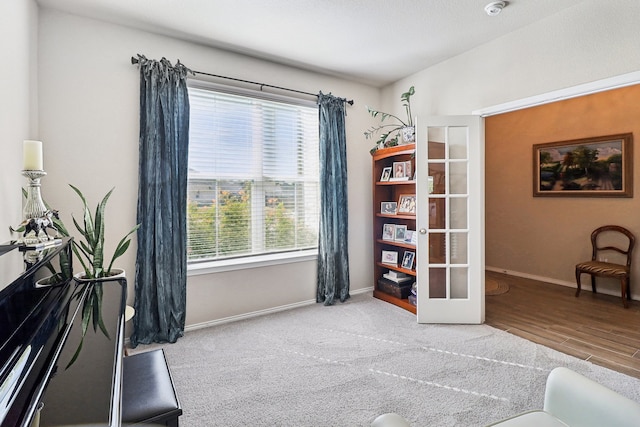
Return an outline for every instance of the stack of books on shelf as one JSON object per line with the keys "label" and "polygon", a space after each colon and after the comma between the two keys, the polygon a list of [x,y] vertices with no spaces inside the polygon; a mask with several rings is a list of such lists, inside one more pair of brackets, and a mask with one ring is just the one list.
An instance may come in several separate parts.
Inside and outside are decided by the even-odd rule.
{"label": "stack of books on shelf", "polygon": [[382,291],[398,298],[407,298],[410,294],[415,278],[407,274],[390,270],[378,279],[378,288]]}

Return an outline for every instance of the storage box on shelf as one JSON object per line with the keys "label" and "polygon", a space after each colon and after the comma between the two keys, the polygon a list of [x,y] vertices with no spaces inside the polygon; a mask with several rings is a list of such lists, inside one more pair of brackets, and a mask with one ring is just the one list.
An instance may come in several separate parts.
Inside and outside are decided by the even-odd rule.
{"label": "storage box on shelf", "polygon": [[[416,239],[415,197],[416,193],[414,176],[416,168],[414,157],[415,144],[407,144],[377,150],[373,155],[372,167],[373,183],[374,289],[374,297],[381,299],[416,313],[416,308],[407,298],[410,293],[411,285],[416,279],[415,263],[416,259]],[[384,276],[390,272],[402,273],[398,277],[408,277],[413,280],[394,280]]]}

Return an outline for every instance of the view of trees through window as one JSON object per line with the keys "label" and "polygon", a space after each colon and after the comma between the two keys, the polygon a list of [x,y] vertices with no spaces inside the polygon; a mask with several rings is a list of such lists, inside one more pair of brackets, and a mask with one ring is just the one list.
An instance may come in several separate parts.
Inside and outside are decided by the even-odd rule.
{"label": "view of trees through window", "polygon": [[315,106],[297,105],[247,96],[214,91],[208,88],[190,87],[191,120],[190,131],[188,195],[188,257],[190,261],[210,260],[306,249],[317,247],[319,182],[318,177],[318,141],[317,110]]}

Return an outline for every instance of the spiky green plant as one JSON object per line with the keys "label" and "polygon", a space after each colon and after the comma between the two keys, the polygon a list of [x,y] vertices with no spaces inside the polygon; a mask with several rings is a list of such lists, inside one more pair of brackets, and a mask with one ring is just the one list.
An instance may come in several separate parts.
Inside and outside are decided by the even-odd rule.
{"label": "spiky green plant", "polygon": [[[73,221],[76,228],[84,239],[84,241],[74,239],[74,250],[84,270],[86,279],[94,279],[110,276],[114,261],[126,252],[132,240],[128,237],[139,228],[140,224],[132,228],[119,242],[111,259],[106,270],[104,267],[104,252],[105,226],[104,215],[107,202],[114,189],[114,187],[108,192],[97,206],[93,217],[83,194],[77,187],[69,184],[81,199],[83,203],[83,213],[82,226],[72,214]],[[62,230],[59,229],[63,235],[69,235],[68,231],[62,226]],[[58,226],[62,224],[55,224]]]}
{"label": "spiky green plant", "polygon": [[[83,193],[76,187],[69,184],[83,202],[83,213],[82,224],[72,215],[74,225],[84,240],[74,239],[73,250],[82,266],[85,274],[84,279],[97,279],[111,276],[114,261],[126,252],[131,242],[129,236],[139,228],[140,224],[136,225],[120,240],[106,269],[104,268],[105,210],[107,202],[114,189],[110,190],[96,207],[93,217]],[[94,331],[100,330],[109,338],[102,316],[102,303],[103,291],[101,281],[91,282],[84,281],[82,285],[90,287],[82,308],[82,338],[75,353],[68,364],[67,368],[75,362],[81,351],[84,338],[91,322]],[[60,234],[67,236],[71,235],[59,219],[55,224]]]}
{"label": "spiky green plant", "polygon": [[[85,240],[84,242],[74,239],[72,249],[84,269],[85,279],[96,279],[110,276],[114,261],[125,253],[131,243],[129,236],[139,228],[139,223],[121,239],[107,268],[103,268],[104,256],[104,236],[105,232],[104,213],[107,202],[114,188],[110,190],[96,207],[95,215],[92,217],[85,198],[81,191],[76,187],[69,184],[72,189],[76,192],[83,202],[83,227],[73,218],[74,224]],[[74,354],[65,369],[73,365],[79,356],[83,346],[84,338],[91,324],[95,333],[99,328],[106,337],[110,338],[102,317],[102,308],[103,290],[101,281],[88,281],[84,280],[74,293],[74,298],[79,298],[89,286],[82,308],[81,340]],[[69,278],[71,274],[71,266],[70,261],[66,256],[66,252],[60,252],[61,272],[57,272],[50,263],[46,266],[52,273],[50,280],[53,283]],[[53,222],[60,236],[69,237],[70,233],[60,218],[54,215]],[[24,232],[24,226],[15,230],[10,227],[11,232]],[[23,187],[22,192],[26,199],[27,192]],[[45,201],[47,209],[52,210]]]}
{"label": "spiky green plant", "polygon": [[[402,105],[405,109],[407,117],[405,121],[398,116],[373,109],[367,106],[367,111],[375,118],[380,118],[380,125],[369,128],[364,134],[366,139],[372,139],[378,132],[382,132],[376,141],[376,145],[371,151],[373,154],[380,145],[389,146],[394,146],[398,144],[399,133],[402,128],[415,126],[414,125],[410,99],[415,93],[414,86],[411,86],[408,91],[401,95]],[[395,119],[394,123],[384,123],[386,119]],[[392,134],[396,135],[390,138]]]}

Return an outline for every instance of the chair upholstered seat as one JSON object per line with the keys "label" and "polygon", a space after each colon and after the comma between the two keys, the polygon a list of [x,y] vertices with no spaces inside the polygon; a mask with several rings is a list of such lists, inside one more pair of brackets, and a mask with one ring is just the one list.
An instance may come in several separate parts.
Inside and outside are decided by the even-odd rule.
{"label": "chair upholstered seat", "polygon": [[[575,273],[577,288],[575,296],[578,297],[581,291],[581,277],[582,273],[591,275],[592,292],[596,294],[596,276],[601,277],[607,277],[620,280],[622,301],[625,308],[628,308],[628,302],[631,298],[630,278],[632,255],[635,242],[635,236],[627,229],[623,227],[615,225],[607,225],[598,228],[592,232],[591,236],[592,252],[591,260],[576,264]],[[612,255],[618,254],[626,258],[625,264],[608,262],[608,257]]]}
{"label": "chair upholstered seat", "polygon": [[617,278],[623,278],[629,274],[629,268],[623,265],[597,261],[588,261],[586,262],[582,262],[576,265],[576,268],[580,269],[583,273],[600,275]]}

